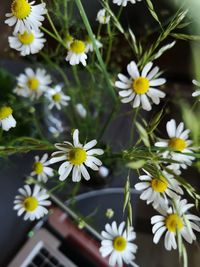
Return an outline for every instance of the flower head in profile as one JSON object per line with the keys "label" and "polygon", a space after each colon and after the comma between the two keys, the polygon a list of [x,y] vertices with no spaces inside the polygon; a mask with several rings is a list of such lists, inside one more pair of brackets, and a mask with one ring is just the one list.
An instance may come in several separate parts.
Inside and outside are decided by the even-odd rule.
{"label": "flower head in profile", "polygon": [[[192,94],[193,97],[199,97],[200,95],[200,82],[199,82],[195,80],[193,80],[192,83],[199,88],[194,92]],[[200,99],[199,98],[199,100],[200,100]]]}
{"label": "flower head in profile", "polygon": [[[95,51],[94,50],[94,47],[92,41],[88,35],[85,40],[86,48],[86,53],[91,52]],[[95,41],[97,48],[101,48],[103,46],[101,42],[99,40],[95,39]]]}
{"label": "flower head in profile", "polygon": [[28,185],[24,185],[24,187],[18,190],[20,194],[15,197],[14,204],[14,209],[19,211],[17,212],[18,216],[20,216],[24,213],[25,213],[24,218],[24,220],[28,220],[28,219],[32,221],[36,219],[40,219],[41,218],[48,213],[48,211],[46,207],[47,206],[51,205],[51,202],[48,200],[49,196],[46,190],[41,188],[39,185],[35,185],[32,191],[31,187]]}
{"label": "flower head in profile", "polygon": [[43,182],[46,183],[48,179],[48,177],[52,177],[54,175],[54,171],[53,170],[51,167],[47,167],[51,164],[50,163],[48,159],[48,154],[46,153],[41,157],[43,158],[39,159],[39,156],[35,156],[35,161],[32,167],[31,177],[36,175],[39,182]]}
{"label": "flower head in profile", "polygon": [[58,171],[59,175],[60,175],[59,179],[62,181],[66,179],[69,175],[72,170],[72,182],[79,182],[82,175],[86,180],[90,180],[90,176],[86,168],[86,166],[97,172],[102,164],[102,162],[97,158],[93,155],[101,155],[105,152],[101,149],[93,148],[97,143],[97,141],[93,140],[83,145],[79,141],[79,132],[77,128],[73,133],[73,143],[67,142],[55,144],[55,147],[60,151],[52,153],[52,158],[49,162],[53,163],[61,161],[65,161],[61,165]]}
{"label": "flower head in profile", "polygon": [[163,78],[157,78],[157,76],[159,69],[157,66],[152,69],[153,63],[151,62],[147,63],[140,74],[136,63],[133,61],[128,64],[127,68],[128,74],[129,72],[130,77],[126,77],[126,76],[122,74],[118,74],[119,81],[116,81],[114,85],[122,90],[118,92],[122,103],[127,103],[132,102],[133,108],[137,108],[141,105],[143,109],[148,111],[152,109],[149,97],[154,104],[160,104],[160,98],[165,98],[165,93],[153,87],[156,87],[165,84],[166,80]]}
{"label": "flower head in profile", "polygon": [[40,31],[39,30],[37,31],[32,30],[29,32],[26,31],[22,33],[14,33],[12,37],[11,35],[8,39],[10,47],[20,52],[21,56],[26,56],[31,54],[35,54],[39,52],[44,46],[44,44],[46,41],[46,39],[42,37],[45,35]]}
{"label": "flower head in profile", "polygon": [[28,97],[32,100],[37,99],[46,92],[50,85],[52,81],[51,82],[51,77],[46,72],[46,70],[38,68],[35,72],[32,68],[26,68],[24,74],[20,74],[17,78],[17,85],[18,91],[15,87],[15,90],[14,90],[16,93],[21,92],[22,88],[24,92],[24,97]]}
{"label": "flower head in profile", "polygon": [[168,140],[162,140],[158,142],[155,143],[155,146],[162,148],[168,148],[168,150],[161,153],[162,157],[167,159],[171,159],[175,161],[177,161],[177,163],[173,163],[172,166],[175,166],[175,169],[180,167],[186,169],[187,165],[191,165],[193,160],[196,158],[190,155],[187,155],[187,153],[192,154],[192,148],[189,146],[192,144],[192,140],[188,140],[188,136],[190,131],[189,129],[184,130],[184,124],[182,121],[177,127],[176,124],[176,120],[172,119],[166,123],[166,128],[169,138]]}
{"label": "flower head in profile", "polygon": [[105,231],[102,231],[101,234],[103,239],[101,242],[100,252],[102,256],[103,257],[107,257],[109,254],[109,265],[112,266],[118,265],[116,266],[122,267],[124,261],[127,265],[128,264],[133,260],[134,260],[136,251],[137,251],[137,246],[131,241],[135,240],[136,236],[135,232],[133,231],[133,227],[129,227],[126,231],[125,226],[125,222],[120,223],[119,227],[117,227],[117,225],[115,221],[110,225],[111,224],[106,224],[105,227]]}
{"label": "flower head in profile", "polygon": [[7,13],[6,15],[7,19],[4,22],[10,26],[15,26],[14,30],[14,34],[18,33],[18,32],[22,34],[26,31],[30,32],[32,30],[36,30],[37,32],[38,28],[43,24],[41,23],[44,19],[44,16],[47,12],[45,3],[37,4],[39,5],[34,5],[35,1],[29,3],[29,1],[27,0],[14,0],[11,5],[11,13]]}
{"label": "flower head in profile", "polygon": [[60,110],[62,106],[67,106],[70,99],[70,97],[64,94],[62,90],[62,86],[60,85],[56,85],[53,89],[49,89],[45,94],[48,99],[50,103],[48,106],[49,109],[53,109],[51,108],[55,107],[59,110]]}
{"label": "flower head in profile", "polygon": [[177,231],[180,233],[181,237],[191,244],[196,238],[195,233],[194,235],[194,230],[200,232],[200,227],[195,223],[200,220],[200,218],[192,214],[186,212],[195,205],[193,204],[188,204],[186,199],[182,199],[184,200],[177,199],[174,206],[169,208],[167,211],[163,210],[160,210],[161,215],[156,215],[151,218],[151,224],[153,224],[152,231],[154,235],[153,242],[157,244],[164,233],[165,233],[165,237],[164,244],[166,249],[169,250],[173,249],[177,249],[177,240],[176,242],[177,235]]}
{"label": "flower head in profile", "polygon": [[137,183],[135,186],[136,190],[141,191],[140,199],[145,200],[146,200],[148,204],[152,203],[154,208],[162,207],[166,207],[168,203],[168,197],[174,199],[178,197],[177,193],[178,194],[183,194],[183,190],[181,189],[180,184],[177,180],[173,178],[173,176],[168,173],[164,171],[159,173],[158,177],[155,177],[151,175],[151,174],[144,170],[145,174],[146,175],[141,175],[139,178],[141,182]]}
{"label": "flower head in profile", "polygon": [[118,5],[119,6],[124,6],[124,8],[127,4],[129,2],[133,4],[134,4],[138,1],[138,2],[142,0],[114,0],[113,1],[113,3]]}
{"label": "flower head in profile", "polygon": [[76,65],[80,63],[82,63],[83,66],[86,66],[86,61],[87,57],[86,52],[86,46],[84,42],[76,39],[71,42],[67,56],[65,59],[67,60],[65,61],[69,61],[70,65]]}
{"label": "flower head in profile", "polygon": [[15,128],[16,126],[16,121],[13,116],[12,114],[13,112],[12,108],[8,106],[4,106],[0,108],[0,125],[4,131],[8,131],[11,128]]}
{"label": "flower head in profile", "polygon": [[110,20],[110,15],[108,15],[106,10],[104,9],[102,9],[98,11],[96,20],[101,24],[108,24]]}

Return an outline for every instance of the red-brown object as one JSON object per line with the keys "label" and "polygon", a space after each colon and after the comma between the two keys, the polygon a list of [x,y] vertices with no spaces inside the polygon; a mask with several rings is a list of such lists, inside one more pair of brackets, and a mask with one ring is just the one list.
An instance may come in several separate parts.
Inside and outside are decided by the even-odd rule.
{"label": "red-brown object", "polygon": [[70,219],[68,215],[58,208],[54,208],[52,213],[49,217],[49,224],[55,229],[56,229],[61,236],[67,239],[70,239],[70,244],[75,247],[82,255],[87,255],[87,257],[95,266],[104,267],[109,267],[108,260],[107,258],[103,258],[100,253],[99,251],[100,243],[98,242],[94,239],[87,233],[77,228]]}

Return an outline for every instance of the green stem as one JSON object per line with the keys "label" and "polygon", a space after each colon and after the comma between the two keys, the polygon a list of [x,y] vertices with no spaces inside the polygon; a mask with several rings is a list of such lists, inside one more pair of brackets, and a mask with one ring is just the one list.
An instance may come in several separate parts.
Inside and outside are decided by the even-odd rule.
{"label": "green stem", "polygon": [[117,108],[117,106],[115,105],[112,110],[107,119],[99,135],[98,140],[100,140],[103,136],[107,128],[112,120]]}
{"label": "green stem", "polygon": [[33,121],[34,123],[38,134],[42,140],[46,140],[45,136],[44,136],[41,128],[38,121],[38,117],[37,119],[35,113],[33,113]]}
{"label": "green stem", "polygon": [[[114,38],[113,37],[115,32],[115,28],[114,27],[112,32],[110,26],[110,23],[108,23],[108,27],[109,41],[108,50],[106,58],[106,64],[107,66],[110,60],[112,50],[113,42]],[[123,9],[123,6],[121,6],[118,13],[116,17],[116,18],[118,21],[120,17]]]}
{"label": "green stem", "polygon": [[53,38],[54,39],[60,43],[60,40],[51,32],[42,26],[40,27],[42,31],[43,31]]}
{"label": "green stem", "polygon": [[92,41],[94,49],[95,52],[99,63],[102,71],[105,77],[108,87],[109,90],[111,95],[116,102],[117,100],[117,99],[115,91],[111,83],[110,78],[105,65],[102,58],[101,54],[96,44],[96,41],[92,30],[88,19],[82,4],[81,0],[75,0],[77,6],[79,10],[81,16],[84,23],[89,36]]}
{"label": "green stem", "polygon": [[130,147],[132,145],[134,138],[134,131],[135,129],[134,128],[136,120],[138,115],[139,110],[139,106],[137,109],[136,107],[134,114],[133,113],[133,118],[131,127],[130,136]]}

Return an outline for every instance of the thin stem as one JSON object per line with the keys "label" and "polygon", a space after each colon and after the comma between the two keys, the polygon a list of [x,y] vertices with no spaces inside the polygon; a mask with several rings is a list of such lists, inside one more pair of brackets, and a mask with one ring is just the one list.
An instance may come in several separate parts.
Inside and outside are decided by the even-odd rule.
{"label": "thin stem", "polygon": [[115,105],[112,110],[107,119],[99,135],[98,140],[100,140],[103,136],[105,132],[111,121],[112,120],[117,108],[117,106]]}
{"label": "thin stem", "polygon": [[[49,14],[49,12],[47,12],[46,16],[47,14],[47,18],[52,28],[52,29],[57,37],[59,41],[60,40],[62,43],[62,39],[57,30]],[[43,2],[43,0],[40,1]]]}
{"label": "thin stem", "polygon": [[81,85],[81,84],[78,74],[77,70],[77,66],[75,65],[71,67],[73,68],[72,69],[74,77],[78,87],[82,86]]}
{"label": "thin stem", "polygon": [[[43,31],[53,38],[54,39],[60,43],[60,40],[51,32],[44,27],[42,26],[40,27],[42,31]],[[62,45],[63,45],[63,44],[62,43]]]}
{"label": "thin stem", "polygon": [[134,128],[136,120],[138,115],[139,110],[139,106],[137,109],[136,107],[134,114],[133,113],[133,118],[131,126],[130,137],[130,145],[132,145],[134,138],[134,133],[135,129]]}
{"label": "thin stem", "polygon": [[[110,60],[112,50],[113,42],[114,38],[113,37],[115,32],[115,28],[114,27],[112,32],[110,26],[110,23],[108,23],[108,33],[110,38],[109,39],[108,51],[107,53],[106,60],[106,64],[107,66]],[[118,21],[120,17],[123,9],[123,6],[121,6],[118,13],[116,17],[117,19]]]}
{"label": "thin stem", "polygon": [[82,0],[75,0],[76,4],[78,8],[83,21],[88,32],[88,34],[90,38],[92,41],[94,49],[95,52],[99,63],[102,71],[105,77],[108,87],[110,93],[114,100],[117,101],[117,98],[113,87],[111,83],[109,75],[107,71],[106,66],[103,61],[101,54],[96,44],[96,41],[92,30],[88,19],[82,4],[81,1]]}

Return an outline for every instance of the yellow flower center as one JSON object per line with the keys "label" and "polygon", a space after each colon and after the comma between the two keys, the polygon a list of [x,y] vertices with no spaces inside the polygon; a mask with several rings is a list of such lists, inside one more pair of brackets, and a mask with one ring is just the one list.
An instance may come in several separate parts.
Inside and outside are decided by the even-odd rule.
{"label": "yellow flower center", "polygon": [[34,35],[32,33],[28,33],[26,30],[23,34],[18,34],[18,38],[21,43],[25,45],[31,44],[34,40]]}
{"label": "yellow flower center", "polygon": [[11,7],[11,11],[13,15],[14,16],[18,19],[25,19],[31,12],[31,5],[27,2],[29,1],[23,0],[14,0],[12,3]]}
{"label": "yellow flower center", "polygon": [[126,239],[125,238],[121,236],[118,236],[114,238],[113,241],[113,245],[114,249],[118,251],[122,251],[125,250],[127,243]]}
{"label": "yellow flower center", "polygon": [[4,107],[0,108],[0,120],[6,119],[7,118],[12,114],[13,110],[9,107]]}
{"label": "yellow flower center", "polygon": [[36,91],[38,88],[40,84],[38,79],[35,77],[30,78],[27,83],[27,84],[30,90]]}
{"label": "yellow flower center", "polygon": [[166,188],[167,190],[168,184],[168,183],[165,177],[161,176],[158,180],[158,178],[153,178],[151,182],[151,186],[154,191],[157,192],[161,193],[165,192]]}
{"label": "yellow flower center", "polygon": [[186,141],[184,139],[178,138],[173,138],[169,140],[169,147],[176,151],[182,152],[187,146]]}
{"label": "yellow flower center", "polygon": [[32,212],[37,209],[38,205],[38,200],[34,197],[27,197],[23,202],[24,207],[27,212]]}
{"label": "yellow flower center", "polygon": [[52,99],[56,102],[60,102],[61,98],[61,95],[59,93],[55,93],[52,97]]}
{"label": "yellow flower center", "polygon": [[132,84],[132,90],[137,94],[144,94],[148,91],[149,87],[149,80],[147,78],[141,77],[139,77],[135,79]]}
{"label": "yellow flower center", "polygon": [[184,225],[182,220],[181,217],[176,214],[170,214],[167,218],[166,216],[165,222],[166,228],[167,226],[168,231],[172,232],[176,232],[176,230],[180,230],[182,229]]}
{"label": "yellow flower center", "polygon": [[75,53],[78,54],[79,54],[84,52],[86,48],[84,42],[79,40],[75,40],[71,43],[70,48],[70,50]]}
{"label": "yellow flower center", "polygon": [[35,173],[37,174],[41,174],[43,171],[43,164],[40,162],[35,162],[33,165],[33,171],[37,172]]}
{"label": "yellow flower center", "polygon": [[74,165],[79,165],[83,163],[84,162],[85,162],[87,155],[85,150],[81,148],[75,148],[71,150],[70,149],[69,155],[68,157],[70,162]]}

